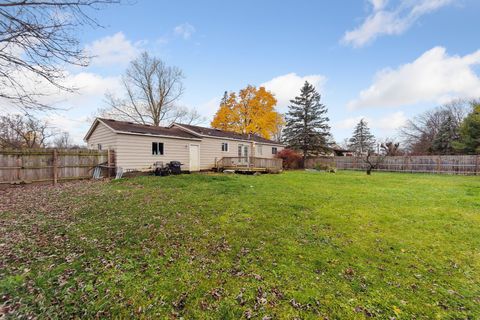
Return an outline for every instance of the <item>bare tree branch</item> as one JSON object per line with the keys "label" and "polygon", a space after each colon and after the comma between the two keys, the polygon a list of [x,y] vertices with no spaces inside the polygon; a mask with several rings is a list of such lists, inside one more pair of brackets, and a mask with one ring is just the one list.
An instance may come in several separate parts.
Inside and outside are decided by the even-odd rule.
{"label": "bare tree branch", "polygon": [[0,116],[0,148],[38,148],[45,147],[48,139],[54,136],[56,133],[48,123],[48,122],[40,120],[32,116],[10,115],[12,116]]}
{"label": "bare tree branch", "polygon": [[87,66],[90,58],[82,49],[77,37],[79,28],[83,26],[96,27],[101,25],[90,16],[90,11],[99,9],[106,5],[120,2],[120,0],[72,0],[68,1],[46,0],[41,1],[29,0],[18,1],[4,0],[0,5],[0,98],[7,101],[25,111],[32,110],[52,109],[52,107],[41,102],[40,98],[46,94],[36,89],[34,85],[28,84],[25,80],[35,83],[45,82],[57,89],[67,91],[76,91],[74,87],[66,86],[63,82],[65,76],[64,65]]}
{"label": "bare tree branch", "polygon": [[177,102],[184,92],[183,83],[184,76],[182,71],[178,67],[167,66],[163,61],[144,52],[137,58],[131,62],[129,67],[122,79],[122,83],[124,94],[124,98],[119,98],[111,94],[106,94],[107,105],[106,109],[100,110],[100,114],[104,116],[137,123],[142,124],[150,124],[156,126],[163,124],[169,124],[173,122],[197,123],[203,121],[202,117],[197,111],[178,106]]}
{"label": "bare tree branch", "polygon": [[404,143],[408,151],[412,154],[431,154],[433,151],[432,144],[442,124],[449,117],[455,121],[453,125],[458,127],[467,114],[470,107],[471,103],[465,100],[455,100],[451,102],[416,116],[412,119],[408,120],[405,126],[400,131],[401,136],[403,137]]}
{"label": "bare tree branch", "polygon": [[382,154],[375,154],[375,152],[371,150],[368,150],[366,154],[362,156],[362,160],[366,163],[367,167],[366,172],[367,175],[371,175],[371,172],[376,169],[377,169],[380,164],[385,160],[386,154],[380,155]]}

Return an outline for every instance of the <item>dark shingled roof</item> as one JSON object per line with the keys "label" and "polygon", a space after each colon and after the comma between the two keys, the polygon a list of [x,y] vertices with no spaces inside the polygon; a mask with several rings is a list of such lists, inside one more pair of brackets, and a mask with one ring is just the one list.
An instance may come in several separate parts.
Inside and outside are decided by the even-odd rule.
{"label": "dark shingled roof", "polygon": [[97,118],[101,121],[113,129],[117,131],[121,131],[126,132],[143,134],[162,135],[167,136],[187,138],[198,138],[198,137],[179,128],[175,127],[163,127],[147,125],[137,124],[130,122],[113,120],[111,119]]}
{"label": "dark shingled roof", "polygon": [[188,132],[178,126],[180,126],[195,133],[200,135],[231,139],[244,140],[254,140],[255,142],[281,145],[280,143],[263,138],[257,135],[238,134],[233,132],[191,125],[181,124],[177,126],[166,127],[138,124],[130,122],[101,118],[97,119],[101,121],[114,130],[119,131],[133,133],[170,136],[174,137],[189,138],[193,138],[200,139],[197,135]]}
{"label": "dark shingled roof", "polygon": [[281,145],[282,144],[262,137],[257,135],[240,134],[238,133],[216,129],[202,127],[198,126],[182,124],[178,124],[178,125],[201,135],[208,136],[224,138],[243,140],[252,140],[252,139],[256,142],[262,143],[273,144]]}

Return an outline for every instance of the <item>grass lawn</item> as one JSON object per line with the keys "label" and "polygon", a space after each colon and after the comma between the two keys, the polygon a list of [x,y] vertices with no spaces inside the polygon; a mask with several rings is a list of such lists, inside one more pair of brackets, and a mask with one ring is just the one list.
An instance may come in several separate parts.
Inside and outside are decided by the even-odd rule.
{"label": "grass lawn", "polygon": [[342,319],[376,317],[380,319],[480,319],[480,177],[471,177],[382,173],[340,172],[336,174],[300,172],[289,172],[279,175],[241,176],[196,174],[166,177],[142,177],[105,183],[83,183],[65,187],[27,190],[15,200],[13,195],[18,189],[4,195],[0,200],[11,204],[0,208],[0,310],[10,318],[32,315],[42,318],[92,317],[215,319],[253,318],[258,319]]}

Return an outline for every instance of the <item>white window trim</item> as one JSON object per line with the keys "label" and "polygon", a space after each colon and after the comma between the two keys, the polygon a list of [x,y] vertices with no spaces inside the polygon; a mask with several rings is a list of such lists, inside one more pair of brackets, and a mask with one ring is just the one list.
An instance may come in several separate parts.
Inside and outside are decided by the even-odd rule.
{"label": "white window trim", "polygon": [[[156,157],[159,156],[164,156],[165,154],[165,143],[163,142],[156,141],[152,141],[152,146],[155,142],[157,145],[157,152],[156,154],[152,152],[152,154],[151,155]],[[159,148],[159,144],[162,144],[163,146],[163,153],[158,152],[160,151]]]}
{"label": "white window trim", "polygon": [[[222,152],[229,152],[229,143],[227,142],[222,142],[221,144],[221,148]],[[226,146],[225,150],[222,149],[224,149],[224,145]]]}

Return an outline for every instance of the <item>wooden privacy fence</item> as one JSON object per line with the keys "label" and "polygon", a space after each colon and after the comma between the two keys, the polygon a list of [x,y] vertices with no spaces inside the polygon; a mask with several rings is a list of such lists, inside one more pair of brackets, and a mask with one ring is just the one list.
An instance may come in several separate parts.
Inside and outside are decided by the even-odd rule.
{"label": "wooden privacy fence", "polygon": [[110,176],[115,160],[114,152],[110,150],[100,151],[96,150],[74,149],[9,149],[7,150],[0,150],[0,184],[16,183],[45,182],[51,182],[55,184],[59,181],[82,179],[92,177],[93,169],[101,164],[108,176]]}
{"label": "wooden privacy fence", "polygon": [[[447,156],[439,155],[430,155],[426,156],[391,156],[387,157],[378,165],[377,171],[401,172],[420,173],[436,173],[447,174],[470,175],[475,175],[480,174],[480,155],[451,155]],[[367,166],[361,157],[347,157],[337,156],[335,157],[320,157],[307,159],[306,168],[313,168],[318,163],[334,166],[338,169],[351,170],[366,170]]]}

